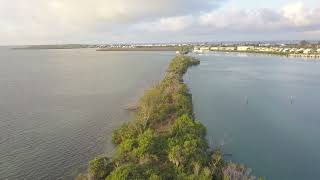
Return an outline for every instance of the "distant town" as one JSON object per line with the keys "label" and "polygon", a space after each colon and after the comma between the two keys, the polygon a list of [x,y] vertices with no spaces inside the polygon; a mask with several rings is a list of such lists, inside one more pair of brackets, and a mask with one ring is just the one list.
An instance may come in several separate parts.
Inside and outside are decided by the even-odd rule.
{"label": "distant town", "polygon": [[285,43],[274,42],[270,43],[249,42],[227,43],[162,43],[120,44],[92,44],[88,45],[84,44],[73,44],[51,45],[35,45],[15,47],[14,49],[69,49],[90,48],[94,48],[98,51],[174,51],[177,53],[188,53],[190,52],[200,54],[204,53],[217,52],[236,52],[255,53],[259,53],[279,55],[289,56],[296,57],[301,57],[320,58],[320,41],[318,42],[307,41],[306,40],[293,42]]}
{"label": "distant town", "polygon": [[291,56],[302,57],[319,58],[320,56],[320,43],[310,43],[306,41],[302,41],[298,44],[248,44],[222,45],[224,44],[210,46],[206,45],[198,46],[194,46],[193,50],[191,50],[195,53],[206,53],[212,51],[233,52],[261,53],[272,54]]}

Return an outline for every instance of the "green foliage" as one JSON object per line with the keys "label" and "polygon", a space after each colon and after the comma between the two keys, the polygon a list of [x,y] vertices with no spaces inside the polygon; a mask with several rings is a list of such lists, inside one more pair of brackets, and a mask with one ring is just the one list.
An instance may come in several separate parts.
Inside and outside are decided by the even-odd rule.
{"label": "green foliage", "polygon": [[141,132],[141,128],[136,124],[124,123],[120,128],[113,131],[112,138],[112,142],[115,144],[120,144],[127,139],[130,139],[135,137]]}
{"label": "green foliage", "polygon": [[140,109],[137,114],[137,120],[145,128],[153,123],[160,122],[166,119],[168,115],[170,108],[171,107],[167,106],[169,99],[169,97],[165,94],[163,92],[160,88],[154,88],[152,89],[147,91],[140,101]]}
{"label": "green foliage", "polygon": [[183,115],[175,121],[171,128],[171,136],[177,138],[186,138],[185,135],[189,135],[193,137],[190,138],[196,137],[203,138],[206,134],[206,130],[204,126],[199,122],[192,119],[187,115]]}
{"label": "green foliage", "polygon": [[89,162],[89,166],[88,170],[90,175],[92,179],[100,180],[101,179],[105,179],[110,173],[113,169],[113,165],[110,161],[109,158],[105,157],[96,157],[96,158],[92,160]]}
{"label": "green foliage", "polygon": [[141,164],[139,164],[128,163],[115,169],[106,179],[107,180],[123,180],[128,179],[143,180],[147,180],[147,179],[151,180],[172,179],[176,179],[176,177],[173,171],[169,169],[164,169],[160,170],[158,167],[151,164],[139,165]]}
{"label": "green foliage", "polygon": [[156,138],[153,131],[149,129],[143,133],[138,136],[138,146],[134,151],[135,154],[140,158],[147,156],[145,155],[155,154],[157,150],[156,147],[156,142],[158,142],[154,139]]}
{"label": "green foliage", "polygon": [[191,103],[192,98],[190,94],[186,92],[189,92],[184,84],[179,90],[181,91],[177,93],[172,95],[172,98],[174,103],[174,107],[177,114],[177,116],[182,116],[180,115],[186,114],[190,116],[194,115],[193,114],[193,112],[192,101]]}
{"label": "green foliage", "polygon": [[223,169],[225,164],[222,158],[222,154],[220,150],[218,150],[220,149],[216,150],[212,153],[210,161],[210,167],[213,174],[213,178],[216,179],[222,179],[224,178],[224,174]]}
{"label": "green foliage", "polygon": [[129,139],[125,139],[121,144],[120,143],[117,149],[118,154],[119,156],[124,155],[127,153],[131,153],[138,145],[137,140],[134,138],[127,138]]}
{"label": "green foliage", "polygon": [[156,180],[160,179],[205,180],[214,179],[221,180],[225,177],[230,178],[228,173],[232,173],[234,169],[226,169],[220,150],[210,153],[207,142],[205,138],[206,133],[206,129],[200,122],[193,120],[193,111],[192,98],[187,87],[183,82],[183,75],[190,66],[199,64],[199,61],[191,57],[183,56],[177,56],[172,61],[169,66],[164,78],[160,83],[151,89],[145,92],[144,96],[140,99],[138,112],[137,110],[134,121],[124,124],[118,129],[113,132],[112,139],[113,143],[117,145],[115,154],[111,162],[106,158],[97,158],[91,161],[89,165],[89,174],[95,179],[119,180],[126,179],[145,179]]}
{"label": "green foliage", "polygon": [[183,55],[184,55],[188,54],[191,50],[191,47],[189,46],[182,46],[180,47],[179,48],[179,53]]}
{"label": "green foliage", "polygon": [[122,166],[115,169],[106,179],[107,180],[118,180],[135,179],[141,179],[141,180],[145,179],[145,178],[142,171],[139,167],[132,164],[129,164]]}
{"label": "green foliage", "polygon": [[204,136],[206,131],[204,126],[198,122],[193,120],[187,115],[183,115],[175,121],[171,128],[170,135],[168,142],[168,159],[174,164],[178,167],[182,167],[188,170],[192,170],[192,163],[197,162],[201,166],[206,163],[207,155],[207,150],[208,146]]}
{"label": "green foliage", "polygon": [[[227,162],[229,163],[226,163],[223,169],[223,180],[230,180],[239,179],[252,180],[256,179],[255,177],[251,175],[251,169],[246,168],[244,165],[237,164],[232,162]],[[261,179],[263,178],[258,178]]]}

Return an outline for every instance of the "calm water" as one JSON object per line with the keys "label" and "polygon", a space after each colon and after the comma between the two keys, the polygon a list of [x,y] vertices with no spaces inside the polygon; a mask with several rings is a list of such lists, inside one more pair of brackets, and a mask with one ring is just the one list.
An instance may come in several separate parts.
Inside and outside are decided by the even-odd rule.
{"label": "calm water", "polygon": [[56,179],[62,177],[69,179],[78,173],[88,160],[102,153],[111,153],[113,148],[110,143],[112,130],[129,119],[130,114],[123,109],[128,103],[136,100],[143,92],[143,90],[160,80],[170,60],[175,55],[170,52],[98,52],[89,49],[83,50],[10,50],[4,48],[0,50],[0,157],[0,179]]}
{"label": "calm water", "polygon": [[244,163],[253,169],[255,175],[274,180],[320,179],[320,142],[320,62],[308,61],[301,59],[290,59],[272,56],[238,56],[234,54],[218,54],[209,56],[200,56],[201,65],[190,69],[184,78],[192,91],[196,117],[208,127],[208,138],[214,145],[222,145],[224,153],[233,153],[232,160]]}

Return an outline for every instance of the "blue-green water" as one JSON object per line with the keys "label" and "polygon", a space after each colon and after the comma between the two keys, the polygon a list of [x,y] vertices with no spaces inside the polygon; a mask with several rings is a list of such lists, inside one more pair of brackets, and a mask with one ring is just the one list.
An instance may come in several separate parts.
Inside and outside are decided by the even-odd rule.
{"label": "blue-green water", "polygon": [[142,95],[144,90],[160,80],[174,54],[170,52],[97,52],[93,49],[71,50],[10,50],[6,48],[0,48],[0,179],[14,180],[19,179],[72,179],[90,159],[97,155],[105,153],[110,155],[113,149],[111,142],[111,131],[130,118],[130,114],[124,109],[127,104],[135,101]]}
{"label": "blue-green water", "polygon": [[320,123],[320,61],[308,61],[301,59],[288,59],[284,57],[252,55],[218,54],[206,56],[199,56],[201,64],[188,70],[185,79],[193,95],[193,100],[196,118],[205,124],[208,130],[208,138],[211,143],[217,146],[221,146],[224,152],[233,154],[231,159],[237,162],[243,163],[252,168],[255,175],[274,180],[320,179]]}

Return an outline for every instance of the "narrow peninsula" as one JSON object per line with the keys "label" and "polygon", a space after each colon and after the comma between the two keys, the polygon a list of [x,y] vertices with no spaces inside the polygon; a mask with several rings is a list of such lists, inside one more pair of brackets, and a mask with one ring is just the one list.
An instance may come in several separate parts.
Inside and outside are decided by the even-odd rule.
{"label": "narrow peninsula", "polygon": [[182,180],[186,179],[203,180],[222,180],[243,179],[250,180],[256,178],[250,175],[250,170],[241,165],[223,160],[223,153],[218,149],[213,149],[209,147],[206,137],[206,127],[194,119],[192,96],[189,92],[187,85],[183,81],[183,76],[189,67],[200,64],[200,61],[192,57],[183,55],[178,55],[172,60],[162,81],[146,92],[139,102],[138,108],[132,121],[124,124],[113,132],[112,138],[113,142],[116,146],[115,152],[112,157],[97,157],[89,162],[88,173],[80,175],[76,179],[87,179],[98,180],[102,179],[111,180],[139,179],[144,180],[173,179]]}

